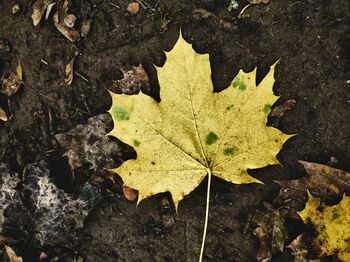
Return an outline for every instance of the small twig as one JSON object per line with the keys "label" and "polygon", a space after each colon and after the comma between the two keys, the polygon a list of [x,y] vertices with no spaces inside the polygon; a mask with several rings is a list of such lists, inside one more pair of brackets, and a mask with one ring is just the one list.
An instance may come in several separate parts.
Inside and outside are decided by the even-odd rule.
{"label": "small twig", "polygon": [[87,82],[88,82],[90,81],[78,72],[74,72],[75,74],[83,80]]}
{"label": "small twig", "polygon": [[121,9],[119,8],[121,7],[113,3],[111,3],[109,4],[117,8],[117,9]]}
{"label": "small twig", "polygon": [[248,7],[252,5],[251,3],[247,5],[240,11],[240,12],[238,16],[238,18],[241,18],[243,14],[243,13]]}

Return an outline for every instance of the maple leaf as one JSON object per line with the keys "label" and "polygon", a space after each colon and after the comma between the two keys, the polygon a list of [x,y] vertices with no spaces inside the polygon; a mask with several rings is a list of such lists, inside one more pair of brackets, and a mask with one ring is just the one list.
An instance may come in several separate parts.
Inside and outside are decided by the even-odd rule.
{"label": "maple leaf", "polygon": [[125,143],[133,146],[137,153],[137,158],[128,160],[119,167],[112,170],[120,175],[124,181],[124,185],[135,189],[139,191],[138,203],[143,199],[161,192],[169,191],[177,208],[179,201],[196,188],[208,173],[210,180],[212,174],[225,180],[236,184],[261,182],[248,174],[247,169],[258,168],[279,163],[276,156],[283,144],[292,135],[287,135],[272,127],[266,126],[267,116],[273,103],[279,98],[273,94],[274,74],[275,64],[271,66],[270,71],[258,86],[256,86],[256,70],[246,74],[241,70],[228,88],[219,93],[214,93],[213,88],[209,58],[209,54],[198,54],[192,48],[181,36],[172,51],[166,53],[167,59],[164,67],[157,67],[161,100],[158,104],[154,99],[142,93],[135,95],[115,94],[110,92],[113,102],[110,110],[114,123],[114,129],[108,134],[116,137]]}
{"label": "maple leaf", "polygon": [[[330,206],[325,205],[320,199],[315,197],[309,193],[309,198],[304,210],[298,213],[302,219],[304,223],[311,223],[314,225],[316,232],[316,236],[313,240],[312,249],[316,249],[321,250],[320,256],[325,255],[332,255],[336,254],[341,261],[350,261],[350,247],[349,243],[350,239],[350,229],[349,225],[350,213],[350,197],[344,195],[342,200],[338,205]],[[291,247],[296,254],[303,254],[302,257],[308,256],[303,243],[302,237],[298,237],[291,245]]]}

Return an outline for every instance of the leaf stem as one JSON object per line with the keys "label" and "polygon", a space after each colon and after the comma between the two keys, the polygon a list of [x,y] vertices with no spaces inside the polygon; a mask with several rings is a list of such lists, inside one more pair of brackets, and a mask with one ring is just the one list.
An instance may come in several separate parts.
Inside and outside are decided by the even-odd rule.
{"label": "leaf stem", "polygon": [[206,206],[205,221],[203,233],[203,236],[201,250],[199,260],[199,262],[202,262],[206,237],[207,228],[208,222],[209,208],[210,192],[211,182],[211,178],[212,174],[210,169],[208,167],[208,178],[207,193]]}

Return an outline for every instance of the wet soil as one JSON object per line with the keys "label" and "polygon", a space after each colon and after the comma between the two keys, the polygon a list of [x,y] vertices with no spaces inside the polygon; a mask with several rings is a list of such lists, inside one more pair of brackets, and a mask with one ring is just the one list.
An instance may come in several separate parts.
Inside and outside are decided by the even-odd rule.
{"label": "wet soil", "polygon": [[[261,207],[263,201],[271,202],[278,193],[279,187],[272,181],[295,179],[305,175],[304,169],[297,163],[298,159],[326,164],[334,156],[338,161],[334,166],[350,172],[350,2],[346,0],[312,0],[308,1],[284,0],[251,6],[246,9],[242,18],[237,17],[240,10],[248,3],[240,0],[238,10],[228,11],[228,0],[181,1],[161,0],[159,4],[173,14],[166,28],[162,28],[159,19],[152,20],[148,11],[142,8],[138,14],[133,16],[126,11],[128,1],[106,0],[92,2],[91,17],[91,29],[87,37],[76,43],[69,42],[55,29],[51,19],[34,27],[31,20],[31,1],[2,0],[0,4],[0,39],[7,39],[11,44],[11,52],[0,55],[0,74],[9,74],[21,60],[25,85],[8,100],[6,96],[0,95],[0,105],[12,118],[9,122],[0,122],[0,153],[1,161],[9,164],[10,168],[20,173],[26,165],[43,158],[51,159],[58,183],[67,191],[75,192],[75,185],[64,181],[57,170],[65,160],[61,159],[62,151],[53,135],[68,131],[80,124],[85,124],[88,118],[108,110],[112,102],[106,89],[113,81],[122,77],[121,69],[127,70],[141,62],[150,77],[153,98],[159,98],[159,89],[154,65],[161,66],[165,61],[164,50],[169,51],[176,42],[180,26],[184,37],[199,53],[209,53],[215,92],[226,88],[241,68],[246,72],[258,67],[257,83],[261,80],[275,61],[281,59],[276,69],[274,93],[281,96],[275,105],[294,98],[297,104],[279,120],[270,119],[270,123],[284,132],[297,135],[287,142],[278,156],[282,166],[273,166],[249,172],[263,181],[266,185],[232,185],[214,177],[211,194],[210,213],[204,261],[255,261],[259,242],[252,232],[254,228],[251,218],[257,208]],[[197,261],[199,253],[205,214],[206,183],[205,179],[201,185],[180,203],[177,215],[173,209],[175,224],[167,229],[162,222],[161,200],[168,194],[155,196],[145,200],[136,208],[135,203],[125,199],[120,191],[112,198],[107,196],[91,213],[79,235],[79,242],[74,244],[78,255],[89,261]],[[75,61],[75,70],[89,80],[88,83],[75,74],[72,85],[66,85],[63,80],[65,67],[74,54],[74,45],[82,52]],[[81,18],[82,0],[71,3],[70,12]],[[274,256],[274,261],[293,261],[288,248],[284,253]],[[287,223],[292,238],[303,230],[293,223]],[[213,14],[205,19],[194,10],[202,8]],[[13,16],[11,9],[17,2],[23,9]],[[63,262],[63,255],[57,251]]]}

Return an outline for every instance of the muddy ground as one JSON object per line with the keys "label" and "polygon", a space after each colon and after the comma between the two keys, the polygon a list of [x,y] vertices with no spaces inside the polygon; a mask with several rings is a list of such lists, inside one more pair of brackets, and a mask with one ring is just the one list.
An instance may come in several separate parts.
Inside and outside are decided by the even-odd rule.
{"label": "muddy ground", "polygon": [[[11,44],[11,52],[0,55],[0,73],[8,75],[21,60],[25,85],[8,100],[4,95],[0,95],[0,105],[13,118],[7,122],[0,122],[0,162],[9,164],[11,169],[20,173],[27,164],[46,158],[50,163],[52,175],[59,187],[74,193],[81,180],[87,179],[88,167],[83,167],[75,171],[76,182],[68,182],[69,170],[66,159],[61,157],[64,152],[55,139],[55,134],[68,131],[80,124],[85,124],[89,117],[106,112],[112,103],[107,90],[113,81],[122,77],[121,69],[127,70],[141,62],[150,77],[153,97],[157,98],[159,89],[154,65],[161,66],[165,61],[164,50],[169,51],[176,42],[180,25],[184,37],[199,53],[209,53],[215,92],[226,88],[241,68],[246,72],[258,68],[258,83],[265,76],[271,64],[280,59],[276,72],[275,94],[280,95],[277,105],[289,99],[296,99],[296,105],[279,120],[271,119],[270,123],[286,133],[298,134],[285,144],[278,157],[283,166],[273,166],[249,172],[266,184],[235,185],[213,178],[210,213],[204,261],[255,261],[259,242],[252,232],[255,227],[251,220],[252,214],[261,206],[263,201],[272,202],[280,188],[272,180],[286,180],[299,178],[305,175],[304,169],[297,163],[298,159],[326,164],[333,157],[337,158],[336,167],[350,172],[350,2],[346,0],[284,0],[250,6],[246,9],[242,18],[237,17],[240,11],[248,2],[241,0],[237,10],[228,11],[229,0],[193,0],[189,1],[161,0],[160,5],[170,12],[170,20],[165,28],[157,18],[153,21],[149,11],[141,8],[138,14],[132,16],[125,10],[129,1],[115,0],[91,1],[91,29],[87,37],[73,44],[55,29],[51,19],[34,27],[31,20],[32,2],[28,1],[1,0],[0,5],[0,39],[8,39]],[[180,203],[178,214],[174,214],[175,222],[169,229],[162,225],[161,201],[167,194],[155,196],[145,200],[136,208],[135,203],[124,199],[120,186],[113,196],[109,193],[89,215],[74,247],[47,247],[46,252],[52,256],[58,255],[62,261],[69,261],[68,257],[83,257],[85,261],[197,261],[200,249],[205,212],[206,180]],[[88,82],[75,75],[72,85],[66,85],[63,80],[65,67],[74,53],[74,45],[82,52],[76,59],[75,70],[89,80]],[[294,221],[286,221],[291,236],[289,241],[303,230],[302,226]],[[275,255],[272,261],[294,261],[289,249]],[[70,11],[78,17],[78,29],[83,1],[72,1]],[[202,8],[213,14],[207,19],[194,10]],[[18,2],[22,10],[13,16],[11,9]],[[24,255],[25,261],[36,261],[32,258]]]}

